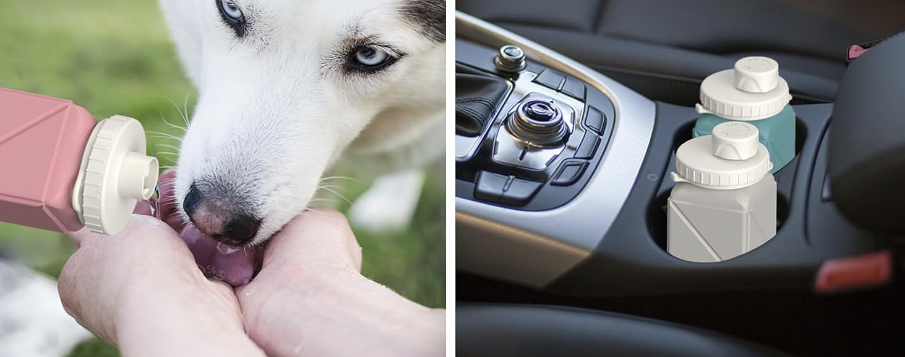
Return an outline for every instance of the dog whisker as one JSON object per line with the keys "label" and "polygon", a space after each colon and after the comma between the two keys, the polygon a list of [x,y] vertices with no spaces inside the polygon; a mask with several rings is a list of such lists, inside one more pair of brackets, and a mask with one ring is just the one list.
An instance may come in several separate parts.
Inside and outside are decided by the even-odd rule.
{"label": "dog whisker", "polygon": [[163,179],[159,180],[159,184],[171,184],[175,182],[176,180],[174,176],[173,178],[171,178]]}
{"label": "dog whisker", "polygon": [[166,144],[158,143],[154,145],[157,146],[166,148],[169,148],[178,151],[180,150],[180,148],[172,145]]}
{"label": "dog whisker", "polygon": [[[148,130],[147,133],[156,135],[164,137],[170,138],[181,141],[183,140],[183,138],[179,136],[174,135],[170,133],[158,131]],[[183,131],[185,130],[185,128],[173,126],[176,128]]]}
{"label": "dog whisker", "polygon": [[327,207],[336,206],[339,202],[335,200],[320,198],[316,198],[309,201],[309,205],[314,204],[319,207],[322,206],[318,204],[324,204],[324,207]]}
{"label": "dog whisker", "polygon": [[186,127],[186,129],[189,125],[190,119],[189,121],[188,115],[189,113],[187,107],[188,100],[190,96],[191,92],[191,89],[187,90],[186,95],[184,99],[183,108],[185,115],[183,116]]}
{"label": "dog whisker", "polygon": [[324,213],[319,211],[320,210],[313,209],[309,207],[310,208],[306,208],[302,211],[306,212],[310,212],[312,214],[325,216],[325,214]]}
{"label": "dog whisker", "polygon": [[167,151],[163,150],[157,150],[157,144],[155,144],[151,146],[153,146],[154,150],[153,154],[158,155],[156,154],[174,155],[178,155],[178,153],[174,152]]}
{"label": "dog whisker", "polygon": [[339,191],[345,193],[349,193],[347,188],[343,186],[331,185],[319,185],[320,188],[328,188]]}
{"label": "dog whisker", "polygon": [[177,201],[176,197],[174,196],[165,196],[160,199],[160,202],[173,202]]}
{"label": "dog whisker", "polygon": [[321,183],[322,182],[329,180],[345,180],[354,182],[359,183],[364,183],[364,181],[359,179],[354,178],[345,176],[332,176],[328,177],[325,177],[320,179]]}
{"label": "dog whisker", "polygon": [[322,189],[332,193],[351,205],[353,203],[341,194],[334,190],[327,187],[321,186],[319,186],[318,189]]}
{"label": "dog whisker", "polygon": [[186,124],[187,128],[189,124],[189,121],[186,115],[183,111],[171,98],[167,97],[165,98],[169,100],[179,113]]}
{"label": "dog whisker", "polygon": [[176,137],[169,136],[164,133],[152,132],[149,131],[149,137],[153,138],[174,140],[180,143],[181,146],[182,141],[180,138]]}
{"label": "dog whisker", "polygon": [[164,114],[160,114],[161,121],[166,125],[172,128],[179,130],[184,134],[187,130],[187,126],[183,127],[169,122],[163,115]]}

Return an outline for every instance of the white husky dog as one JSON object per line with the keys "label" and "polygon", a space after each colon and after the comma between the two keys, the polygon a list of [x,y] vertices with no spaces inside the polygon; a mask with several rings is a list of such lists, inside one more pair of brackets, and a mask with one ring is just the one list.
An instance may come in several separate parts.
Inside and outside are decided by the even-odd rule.
{"label": "white husky dog", "polygon": [[181,146],[174,194],[184,217],[213,239],[233,245],[259,245],[308,206],[327,170],[340,159],[385,174],[353,209],[352,221],[375,229],[407,223],[421,191],[423,173],[411,170],[442,158],[445,150],[445,0],[159,0],[161,8],[187,74],[200,93],[198,104]]}

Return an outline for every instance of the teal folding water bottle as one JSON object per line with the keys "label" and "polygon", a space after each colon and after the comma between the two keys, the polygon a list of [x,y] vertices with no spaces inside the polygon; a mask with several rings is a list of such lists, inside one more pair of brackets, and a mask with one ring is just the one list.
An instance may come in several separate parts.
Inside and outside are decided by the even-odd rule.
{"label": "teal folding water bottle", "polygon": [[721,71],[708,76],[702,83],[700,93],[700,104],[695,106],[700,115],[695,125],[693,133],[694,138],[711,134],[714,127],[727,121],[746,121],[759,129],[759,140],[768,150],[773,167],[771,173],[777,172],[795,157],[795,114],[790,104],[791,97],[788,84],[778,73],[779,64],[771,58],[754,56],[742,58],[735,63],[734,69]]}

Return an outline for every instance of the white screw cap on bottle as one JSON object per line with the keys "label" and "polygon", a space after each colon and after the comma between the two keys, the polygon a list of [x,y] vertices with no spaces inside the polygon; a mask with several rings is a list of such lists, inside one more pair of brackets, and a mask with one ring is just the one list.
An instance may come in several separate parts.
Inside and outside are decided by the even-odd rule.
{"label": "white screw cap on bottle", "polygon": [[145,135],[141,123],[135,119],[122,116],[114,116],[100,122],[93,131],[86,147],[74,190],[73,205],[81,220],[90,231],[110,235],[120,232],[125,226],[132,214],[138,201],[147,199],[153,194],[158,178],[159,164],[156,158],[145,155],[146,149]]}
{"label": "white screw cap on bottle", "polygon": [[741,188],[753,185],[760,181],[772,168],[767,148],[758,141],[758,131],[755,126],[744,122],[725,122],[714,127],[712,134],[691,139],[680,146],[676,154],[677,171],[671,174],[674,183],[685,182],[701,187],[720,190]]}
{"label": "white screw cap on bottle", "polygon": [[752,93],[766,93],[771,91],[777,87],[779,79],[778,69],[780,65],[774,60],[767,57],[746,57],[737,61],[734,66],[735,84],[736,88],[740,90]]}
{"label": "white screw cap on bottle", "polygon": [[701,104],[695,105],[700,114],[708,113],[732,120],[754,120],[763,119],[778,114],[791,100],[788,84],[778,73],[779,64],[774,60],[766,57],[755,56],[742,58],[735,63],[734,69],[721,71],[708,76],[702,83],[700,93]]}
{"label": "white screw cap on bottle", "polygon": [[711,142],[713,155],[720,158],[728,160],[746,160],[756,155],[759,147],[759,130],[753,125],[742,122],[726,122],[715,126],[712,132],[712,137]]}

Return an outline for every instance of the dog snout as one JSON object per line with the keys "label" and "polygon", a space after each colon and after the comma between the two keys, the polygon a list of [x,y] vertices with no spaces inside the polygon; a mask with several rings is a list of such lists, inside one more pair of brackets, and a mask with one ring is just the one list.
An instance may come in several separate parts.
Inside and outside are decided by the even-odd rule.
{"label": "dog snout", "polygon": [[261,220],[251,215],[238,210],[235,204],[231,204],[229,200],[218,198],[213,195],[206,195],[193,184],[185,198],[183,206],[185,212],[193,224],[203,233],[217,241],[232,245],[242,245],[251,241],[257,233],[261,224]]}

